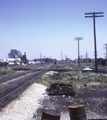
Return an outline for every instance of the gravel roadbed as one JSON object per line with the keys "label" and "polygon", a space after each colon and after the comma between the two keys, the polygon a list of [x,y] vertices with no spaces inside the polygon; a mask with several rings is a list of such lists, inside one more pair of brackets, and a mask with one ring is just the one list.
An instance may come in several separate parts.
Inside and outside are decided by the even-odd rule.
{"label": "gravel roadbed", "polygon": [[0,111],[0,120],[34,120],[32,119],[36,120],[33,117],[33,115],[37,109],[38,109],[40,105],[40,101],[39,100],[43,99],[45,92],[46,87],[42,85],[34,83],[35,84],[33,84],[28,88],[17,98],[10,103],[4,108]]}
{"label": "gravel roadbed", "polygon": [[45,109],[55,110],[60,112],[61,113],[61,117],[60,120],[70,120],[69,112],[68,107],[69,105],[80,104],[85,104],[86,113],[87,119],[107,119],[107,113],[106,115],[107,107],[107,89],[104,89],[99,91],[95,91],[91,93],[89,93],[83,96],[73,96],[75,97],[70,96],[66,96],[62,95],[58,96],[48,96],[46,93],[46,87],[42,85],[35,83],[30,86],[17,98],[10,103],[4,108],[0,111],[0,120],[41,120],[42,110]]}

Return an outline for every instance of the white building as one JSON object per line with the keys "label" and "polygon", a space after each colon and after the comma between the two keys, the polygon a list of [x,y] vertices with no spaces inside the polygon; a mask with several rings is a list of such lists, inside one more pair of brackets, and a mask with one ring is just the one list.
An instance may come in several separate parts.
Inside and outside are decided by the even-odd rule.
{"label": "white building", "polygon": [[9,63],[7,64],[9,65],[20,65],[21,63],[21,58],[9,58],[4,60]]}

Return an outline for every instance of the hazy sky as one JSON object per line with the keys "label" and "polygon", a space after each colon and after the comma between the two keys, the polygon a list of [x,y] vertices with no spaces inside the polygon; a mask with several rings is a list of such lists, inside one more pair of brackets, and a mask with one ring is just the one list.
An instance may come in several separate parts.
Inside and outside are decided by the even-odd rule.
{"label": "hazy sky", "polygon": [[66,54],[68,58],[74,59],[78,57],[78,42],[73,39],[76,37],[83,37],[83,40],[80,41],[80,55],[83,55],[84,58],[87,50],[88,56],[89,57],[94,58],[94,43],[93,22],[93,18],[85,18],[85,13],[96,12],[104,12],[104,17],[100,17],[96,18],[96,30],[97,48],[97,52],[98,56],[96,57],[103,57],[104,59],[104,54],[107,50],[103,49],[103,44],[107,43],[107,0],[0,0],[0,55],[0,59],[2,59],[6,58],[11,49],[16,49],[20,51],[21,51],[23,55],[25,51],[27,55],[27,58],[31,60],[35,58],[40,58],[40,52],[42,55],[42,57],[49,57],[51,56],[52,58],[61,59],[61,50],[64,60]]}

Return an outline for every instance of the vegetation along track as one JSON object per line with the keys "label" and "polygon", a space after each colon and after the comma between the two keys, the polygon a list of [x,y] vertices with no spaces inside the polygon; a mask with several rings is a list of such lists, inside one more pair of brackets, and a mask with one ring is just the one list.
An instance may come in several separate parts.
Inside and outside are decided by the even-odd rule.
{"label": "vegetation along track", "polygon": [[24,90],[37,78],[44,74],[44,73],[54,66],[55,65],[49,65],[43,69],[39,71],[36,71],[29,75],[15,81],[11,83],[0,88],[0,109],[10,102],[11,101],[16,97]]}
{"label": "vegetation along track", "polygon": [[14,73],[14,74],[3,77],[0,78],[0,83],[2,83],[10,80],[16,78],[20,76],[23,76],[28,74],[34,71],[35,72],[34,70],[27,70],[29,71],[18,72]]}

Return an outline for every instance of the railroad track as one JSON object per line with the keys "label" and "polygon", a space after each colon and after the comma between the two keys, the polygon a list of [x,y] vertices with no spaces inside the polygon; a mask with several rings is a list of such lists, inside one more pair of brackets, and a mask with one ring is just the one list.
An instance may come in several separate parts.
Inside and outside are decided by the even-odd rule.
{"label": "railroad track", "polygon": [[18,72],[17,74],[17,72],[11,75],[10,75],[3,77],[0,78],[0,83],[2,83],[10,80],[16,78],[20,76],[20,77],[28,74],[34,71],[35,70],[27,70],[29,71]]}
{"label": "railroad track", "polygon": [[[97,67],[97,72],[100,73],[107,73],[107,68],[105,68]],[[92,71],[95,72],[95,67],[91,66],[82,66],[84,67],[88,67],[94,70]]]}
{"label": "railroad track", "polygon": [[[105,68],[97,66],[97,69],[98,73],[107,73],[107,68]],[[79,65],[82,67],[87,67],[93,69],[93,72],[95,72],[95,67],[94,66],[90,66],[86,65],[88,66],[84,65]],[[73,65],[78,66],[78,64],[73,63]]]}
{"label": "railroad track", "polygon": [[11,101],[14,99],[22,92],[30,85],[34,82],[34,80],[41,76],[42,75],[46,72],[51,68],[55,66],[56,65],[50,65],[48,66],[43,69],[39,71],[35,71],[35,73],[33,70],[33,73],[29,75],[15,81],[11,83],[0,88],[0,109],[4,107],[6,105]]}

